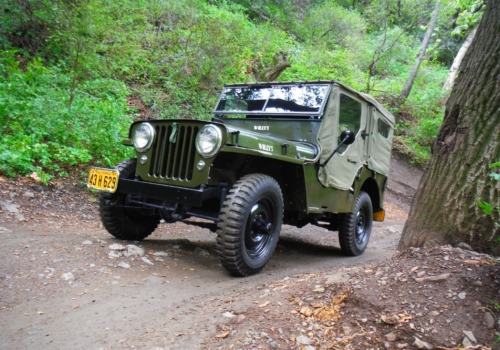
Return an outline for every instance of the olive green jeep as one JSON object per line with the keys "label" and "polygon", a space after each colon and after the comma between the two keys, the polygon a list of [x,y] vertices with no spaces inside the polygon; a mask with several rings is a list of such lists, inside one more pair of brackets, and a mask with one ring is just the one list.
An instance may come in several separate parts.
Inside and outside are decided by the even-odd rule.
{"label": "olive green jeep", "polygon": [[[91,168],[87,186],[101,190],[100,213],[103,226],[116,238],[128,240],[142,240],[152,233],[163,219],[167,224],[180,220],[196,225],[204,225],[207,219],[217,234],[216,249],[221,263],[232,275],[249,276],[262,270],[270,258],[278,242],[282,223],[299,227],[312,224],[338,231],[341,249],[346,255],[358,256],[366,249],[372,229],[372,220],[384,221],[383,201],[387,183],[395,118],[371,96],[358,92],[336,81],[239,84],[225,86],[214,109],[212,121],[182,119],[150,120],[133,123],[124,144],[135,148],[136,158],[124,161],[112,169]],[[188,220],[191,216],[206,220]]]}

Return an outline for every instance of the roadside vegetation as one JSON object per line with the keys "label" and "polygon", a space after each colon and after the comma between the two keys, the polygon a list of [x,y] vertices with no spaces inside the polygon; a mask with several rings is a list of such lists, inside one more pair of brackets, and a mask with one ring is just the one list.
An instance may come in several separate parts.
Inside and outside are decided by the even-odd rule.
{"label": "roadside vegetation", "polygon": [[440,127],[447,93],[442,90],[453,60],[465,39],[480,19],[484,7],[481,1],[463,0],[442,0],[438,17],[408,98],[403,101],[397,101],[417,57],[436,2],[425,0],[396,1],[388,0],[357,1],[331,0],[266,1],[230,0],[197,1],[193,0],[86,0],[78,1],[56,0],[6,0],[0,7],[0,125],[2,136],[0,147],[0,172],[8,176],[36,173],[45,182],[55,175],[65,175],[71,166],[90,163],[111,166],[126,157],[128,149],[120,144],[134,118],[210,118],[210,112],[224,83],[254,81],[259,72],[272,65],[279,53],[292,63],[277,79],[281,81],[337,79],[357,89],[374,95],[396,114],[397,121],[396,148],[416,163],[425,164],[430,157],[430,146]]}

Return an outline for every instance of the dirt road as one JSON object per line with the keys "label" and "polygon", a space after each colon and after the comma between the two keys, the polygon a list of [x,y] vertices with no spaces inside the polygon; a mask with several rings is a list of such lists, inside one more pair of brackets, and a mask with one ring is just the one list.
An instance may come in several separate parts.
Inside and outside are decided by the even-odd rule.
{"label": "dirt road", "polygon": [[[86,225],[97,220],[96,213],[69,216],[59,215],[66,208],[62,202],[58,215],[43,222],[17,222],[11,212],[5,209],[8,204],[18,204],[19,211],[23,214],[22,200],[32,196],[14,195],[4,179],[2,190],[3,210],[0,214],[0,233],[2,240],[0,251],[0,349],[92,349],[103,348],[192,349],[199,348],[207,337],[212,337],[216,331],[215,325],[223,321],[227,311],[236,314],[244,312],[255,301],[266,284],[294,275],[315,272],[339,271],[343,268],[368,264],[389,258],[395,251],[406,216],[410,197],[418,184],[418,172],[412,175],[397,159],[393,164],[395,175],[387,198],[388,218],[384,223],[375,223],[369,247],[362,256],[354,258],[345,257],[341,254],[336,234],[322,228],[307,226],[301,229],[285,226],[276,252],[268,265],[259,275],[247,278],[234,278],[227,274],[220,264],[215,254],[215,235],[206,229],[179,223],[169,225],[164,224],[145,241],[131,243],[145,251],[132,248],[132,256],[122,256],[125,248],[112,245],[130,243],[114,239],[97,225]],[[78,204],[71,204],[72,210],[78,212]],[[34,207],[45,205],[41,201]]]}

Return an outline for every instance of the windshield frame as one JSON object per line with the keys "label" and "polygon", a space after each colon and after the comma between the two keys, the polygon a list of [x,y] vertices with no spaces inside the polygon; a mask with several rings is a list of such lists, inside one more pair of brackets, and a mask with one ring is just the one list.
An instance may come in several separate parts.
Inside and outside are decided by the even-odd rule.
{"label": "windshield frame", "polygon": [[[332,89],[333,83],[329,82],[322,81],[318,82],[296,83],[279,83],[251,84],[225,85],[222,90],[212,112],[217,117],[221,117],[226,118],[231,115],[242,115],[247,117],[237,119],[250,119],[254,116],[264,116],[272,119],[272,117],[290,117],[293,119],[296,117],[304,117],[307,119],[321,119]],[[317,112],[306,112],[302,111],[296,112],[267,112],[263,110],[259,111],[219,111],[217,108],[224,95],[224,90],[227,88],[260,88],[291,87],[300,87],[305,85],[317,85],[328,86],[325,96],[319,109]],[[269,97],[265,104],[268,105]]]}

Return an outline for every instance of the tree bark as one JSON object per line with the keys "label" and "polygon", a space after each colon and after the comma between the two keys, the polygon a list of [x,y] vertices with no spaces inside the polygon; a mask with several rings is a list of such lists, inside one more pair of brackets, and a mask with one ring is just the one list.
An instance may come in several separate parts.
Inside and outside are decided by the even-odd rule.
{"label": "tree bark", "polygon": [[417,58],[415,63],[410,72],[409,77],[400,95],[396,101],[395,105],[399,106],[405,102],[410,93],[415,79],[424,56],[438,17],[440,7],[441,3],[441,0],[437,0],[433,11],[432,16],[422,42],[420,54]]}
{"label": "tree bark", "polygon": [[452,87],[459,68],[463,59],[475,36],[477,30],[476,26],[467,37],[457,54],[450,69],[447,79],[443,87],[444,91],[449,91]]}
{"label": "tree bark", "polygon": [[477,201],[485,201],[498,207],[500,195],[500,183],[488,176],[492,171],[488,165],[500,160],[500,37],[497,32],[500,27],[500,1],[490,1],[477,30],[477,34],[463,60],[460,71],[447,103],[443,124],[433,145],[433,154],[428,168],[421,181],[401,237],[398,249],[405,249],[411,246],[430,246],[440,244],[466,242],[476,250],[494,254],[500,254],[500,228],[493,223],[500,220],[498,210],[491,216],[486,216],[477,205]]}
{"label": "tree bark", "polygon": [[288,57],[288,54],[284,52],[276,52],[273,57],[273,63],[270,67],[262,68],[260,60],[258,64],[253,69],[253,75],[257,82],[262,81],[275,81],[278,77],[286,68],[291,67],[291,63]]}

